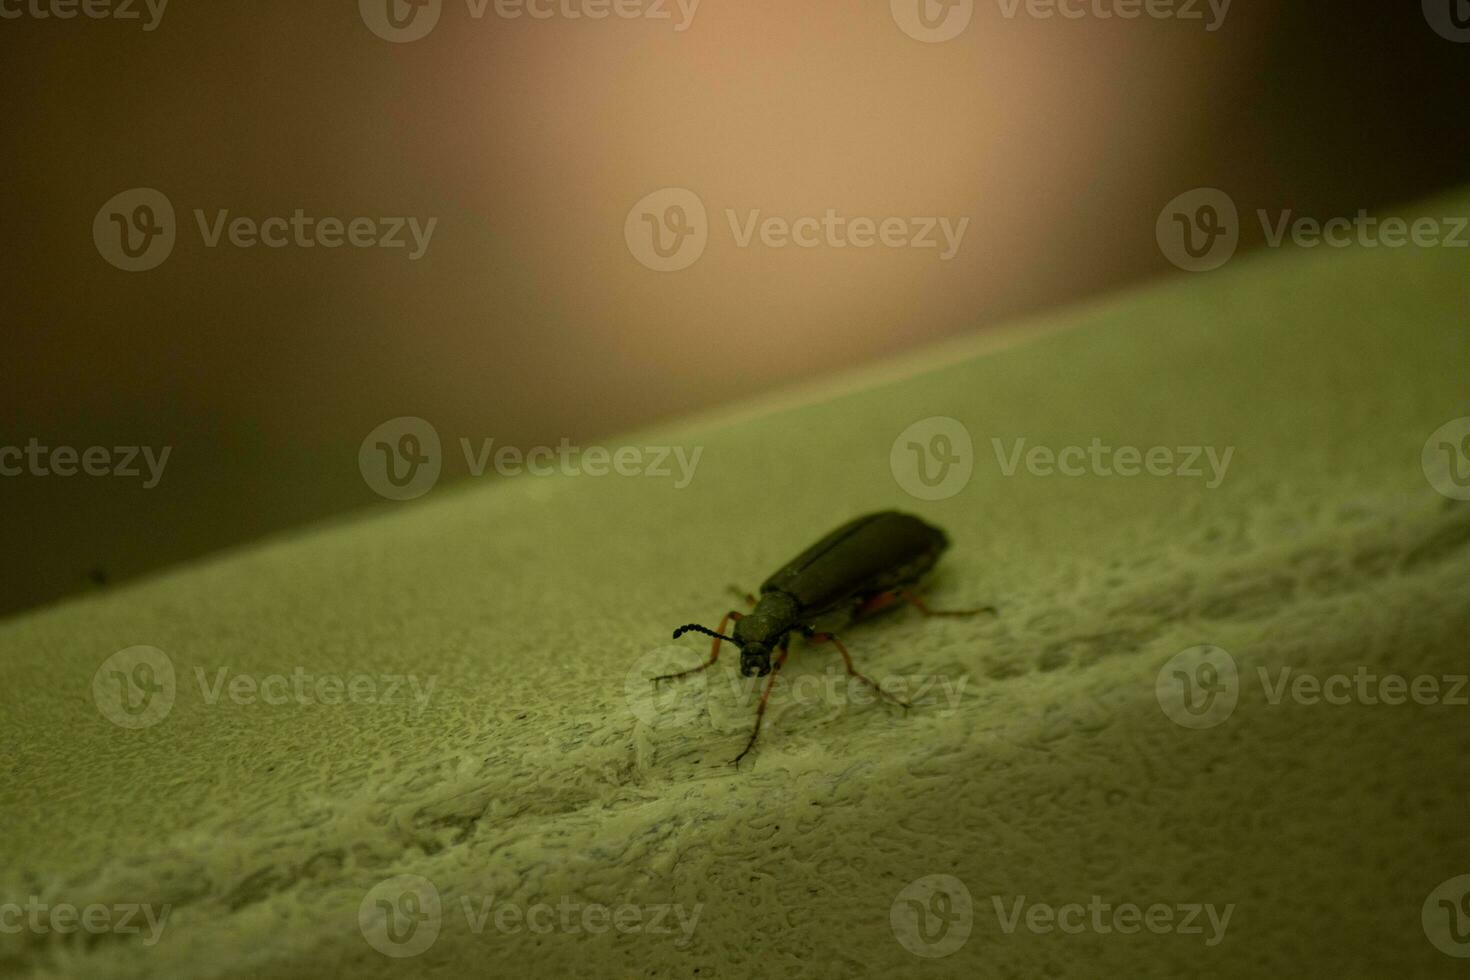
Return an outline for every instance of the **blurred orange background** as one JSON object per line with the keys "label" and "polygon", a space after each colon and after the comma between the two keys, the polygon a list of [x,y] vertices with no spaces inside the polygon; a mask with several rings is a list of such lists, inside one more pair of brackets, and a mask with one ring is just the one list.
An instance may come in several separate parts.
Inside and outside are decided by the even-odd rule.
{"label": "blurred orange background", "polygon": [[[364,484],[355,462],[362,437],[392,416],[423,416],[445,434],[523,446],[582,442],[729,402],[1175,271],[1158,250],[1154,220],[1169,199],[1199,185],[1225,188],[1241,205],[1328,216],[1384,207],[1466,180],[1470,137],[1458,99],[1470,78],[1470,50],[1436,35],[1419,10],[1290,9],[1278,0],[1234,4],[1214,31],[1198,20],[1006,17],[1002,2],[976,3],[963,31],[937,44],[909,37],[888,3],[702,0],[689,21],[671,0],[667,19],[473,16],[471,4],[444,0],[431,32],[399,44],[376,35],[358,4],[169,5],[153,31],[134,21],[22,17],[0,20],[0,55],[10,67],[4,163],[4,401],[0,444],[174,446],[162,482],[23,476],[0,479],[0,510],[11,557],[0,576],[3,614],[340,512],[383,502]],[[207,247],[193,215],[290,216],[298,207],[311,216],[437,219],[424,256],[380,248]],[[741,246],[727,219],[820,217],[830,209],[843,217],[969,219],[957,249]],[[177,210],[177,243],[165,262],[146,272],[122,272],[101,258],[90,231],[102,203],[132,187],[158,188]],[[640,263],[623,236],[633,204],[664,187],[690,190],[706,209],[708,247],[686,269],[660,273]],[[445,478],[464,477],[464,460],[447,451]],[[1260,228],[1245,221],[1243,246],[1260,246]]]}

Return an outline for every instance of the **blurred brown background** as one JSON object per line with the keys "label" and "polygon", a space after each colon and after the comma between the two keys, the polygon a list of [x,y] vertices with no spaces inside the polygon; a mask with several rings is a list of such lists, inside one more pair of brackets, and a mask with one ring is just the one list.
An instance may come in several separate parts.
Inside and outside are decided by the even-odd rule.
{"label": "blurred brown background", "polygon": [[[1286,208],[1323,218],[1385,208],[1470,179],[1470,127],[1463,125],[1470,50],[1432,29],[1430,4],[1352,5],[1236,0],[1218,25],[1207,3],[1189,3],[1204,20],[1006,17],[1000,0],[975,3],[969,24],[950,40],[926,44],[905,33],[889,3],[702,0],[682,31],[688,4],[660,3],[668,19],[566,16],[597,9],[598,0],[558,0],[550,18],[475,16],[476,0],[445,0],[422,39],[390,44],[369,23],[432,15],[402,1],[167,5],[159,20],[138,0],[139,20],[42,17],[52,0],[2,0],[0,58],[10,68],[2,168],[4,377],[0,446],[172,446],[163,478],[0,476],[0,511],[8,559],[0,572],[1,615],[353,508],[404,506],[378,498],[358,472],[358,445],[377,424],[401,414],[427,418],[445,439],[444,480],[465,477],[458,437],[524,446],[588,443],[632,427],[737,399],[1175,271],[1155,241],[1155,220],[1168,200],[1199,185],[1226,189],[1244,214]],[[829,207],[844,217],[969,217],[959,252],[946,262],[937,249],[738,246],[724,214],[819,218]],[[207,246],[193,214],[289,218],[298,207],[311,217],[438,219],[421,259],[407,249]],[[708,210],[708,247],[687,269],[658,273],[639,263],[624,238],[624,223],[638,199],[667,186],[690,189]],[[177,213],[175,247],[156,269],[122,272],[100,255],[92,225],[105,201],[136,186],[161,190]],[[1243,221],[1242,247],[1262,246],[1259,223]]]}

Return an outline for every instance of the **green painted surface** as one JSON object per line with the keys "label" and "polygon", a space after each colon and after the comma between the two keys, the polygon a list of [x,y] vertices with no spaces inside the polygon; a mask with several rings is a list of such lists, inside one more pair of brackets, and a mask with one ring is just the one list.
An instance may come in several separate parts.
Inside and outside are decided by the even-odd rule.
{"label": "green painted surface", "polygon": [[[1449,677],[1467,671],[1470,508],[1433,490],[1420,463],[1429,433],[1470,411],[1470,287],[1465,250],[1381,249],[1264,254],[1054,317],[1032,339],[835,397],[635,436],[628,443],[703,448],[691,484],[641,477],[525,478],[451,488],[0,625],[0,735],[6,748],[0,902],[171,906],[161,935],[0,934],[0,968],[99,976],[849,976],[1098,976],[1453,975],[1464,966],[1431,944],[1436,886],[1470,870],[1464,826],[1470,707],[1440,703],[1333,705],[1271,690],[1283,677]],[[948,529],[955,544],[926,592],[937,606],[996,603],[999,617],[927,621],[910,609],[846,633],[859,667],[880,678],[933,678],[937,697],[911,711],[825,700],[841,663],[832,649],[796,646],[760,744],[738,772],[728,767],[753,714],[727,655],[712,674],[652,697],[644,677],[706,652],[694,637],[668,651],[672,625],[717,622],[731,598],[837,522],[883,506],[911,510]],[[1233,449],[1224,477],[1005,474],[994,448],[1089,446]],[[894,479],[889,450],[905,427],[933,415],[957,419],[974,439],[973,476],[956,496],[916,500]],[[163,650],[176,675],[168,716],[137,730],[110,723],[93,692],[94,675],[110,654],[140,644]],[[366,941],[358,917],[374,885],[403,873],[425,877],[440,897],[437,938],[416,957],[388,958]],[[1155,687],[1172,656],[1203,643],[1223,648],[1236,666],[1233,714],[1209,729],[1174,724]],[[1046,910],[1073,903],[1232,907],[1225,927],[1126,935],[1096,926],[1043,932]],[[962,881],[973,899],[968,941],[944,958],[914,956],[906,885],[939,873]],[[360,684],[351,704],[323,704],[323,676]],[[1425,214],[1467,213],[1464,196],[1423,204]]]}

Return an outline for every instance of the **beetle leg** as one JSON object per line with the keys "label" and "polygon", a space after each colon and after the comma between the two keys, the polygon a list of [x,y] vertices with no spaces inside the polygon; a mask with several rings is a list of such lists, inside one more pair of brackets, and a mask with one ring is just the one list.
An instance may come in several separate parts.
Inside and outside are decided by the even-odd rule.
{"label": "beetle leg", "polygon": [[756,597],[750,593],[736,585],[732,584],[727,587],[728,591],[736,597],[744,600],[749,606],[754,607],[757,603]]}
{"label": "beetle leg", "polygon": [[849,675],[857,678],[869,686],[884,698],[907,709],[913,706],[910,703],[899,698],[885,690],[876,682],[856,670],[849,653],[845,647],[833,633],[814,633],[809,635],[809,642],[816,646],[829,641],[840,651],[846,666],[846,670]]}
{"label": "beetle leg", "polygon": [[[660,681],[676,679],[705,670],[716,662],[720,651],[721,639],[715,638],[712,642],[711,654],[708,661],[696,667],[683,671],[654,677],[652,680],[656,686]],[[717,632],[724,633],[730,621],[744,619],[744,614],[733,610],[724,615]]]}
{"label": "beetle leg", "polygon": [[789,635],[783,639],[779,654],[772,664],[772,669],[757,710],[755,724],[748,741],[743,750],[734,759],[731,764],[738,766],[739,762],[752,748],[758,737],[767,703],[778,674],[788,655]]}
{"label": "beetle leg", "polygon": [[858,621],[873,615],[899,601],[905,598],[903,592],[894,590],[874,594],[862,600],[855,608],[852,615],[853,621]]}
{"label": "beetle leg", "polygon": [[896,595],[911,604],[927,617],[966,617],[982,613],[996,614],[997,610],[992,606],[986,606],[968,610],[933,610],[917,595],[907,590],[900,590]]}

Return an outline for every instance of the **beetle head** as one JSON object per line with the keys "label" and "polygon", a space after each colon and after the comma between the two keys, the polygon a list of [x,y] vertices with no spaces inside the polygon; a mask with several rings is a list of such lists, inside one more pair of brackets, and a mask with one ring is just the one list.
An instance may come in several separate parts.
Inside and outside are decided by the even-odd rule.
{"label": "beetle head", "polygon": [[766,676],[770,671],[770,649],[763,643],[751,642],[744,645],[741,649],[740,671],[742,676]]}
{"label": "beetle head", "polygon": [[735,644],[741,651],[740,669],[742,676],[766,676],[771,670],[770,658],[773,639],[779,642],[785,633],[760,628],[768,625],[763,616],[753,615],[738,621],[734,636],[728,636],[697,624],[686,624],[673,631],[673,638],[677,639],[686,632],[696,632]]}

